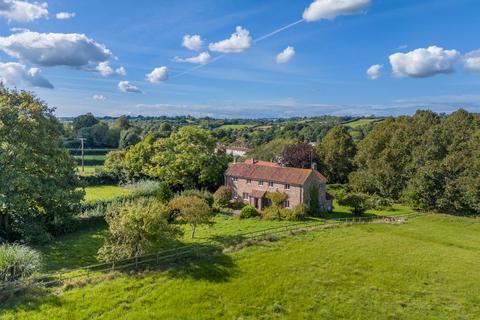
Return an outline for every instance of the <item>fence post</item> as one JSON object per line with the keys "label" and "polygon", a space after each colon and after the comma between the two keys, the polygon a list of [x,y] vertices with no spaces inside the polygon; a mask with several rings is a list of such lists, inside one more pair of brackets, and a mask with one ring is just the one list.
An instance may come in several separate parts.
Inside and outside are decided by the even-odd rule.
{"label": "fence post", "polygon": [[135,269],[138,269],[138,255],[136,255],[135,258]]}
{"label": "fence post", "polygon": [[112,272],[115,271],[115,261],[112,262],[112,266],[111,270]]}

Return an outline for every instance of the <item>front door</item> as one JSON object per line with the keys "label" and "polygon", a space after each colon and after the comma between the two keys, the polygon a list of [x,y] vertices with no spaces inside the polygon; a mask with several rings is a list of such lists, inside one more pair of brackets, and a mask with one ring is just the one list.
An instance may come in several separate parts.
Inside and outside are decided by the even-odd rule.
{"label": "front door", "polygon": [[259,207],[259,199],[258,198],[254,198],[254,207],[258,209]]}

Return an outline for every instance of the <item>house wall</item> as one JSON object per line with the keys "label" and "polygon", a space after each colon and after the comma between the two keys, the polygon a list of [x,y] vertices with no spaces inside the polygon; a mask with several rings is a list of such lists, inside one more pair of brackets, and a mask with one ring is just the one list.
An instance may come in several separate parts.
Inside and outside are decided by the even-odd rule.
{"label": "house wall", "polygon": [[277,192],[275,191],[286,193],[290,204],[290,208],[292,208],[301,203],[302,203],[302,187],[297,185],[291,185],[289,190],[285,189],[285,184],[281,183],[274,182],[272,187],[268,187],[268,180],[264,180],[263,186],[259,184],[259,180],[253,180],[252,178],[251,184],[247,184],[247,179],[238,177],[238,181],[234,181],[232,177],[226,175],[226,186],[230,187],[232,191],[236,191],[239,198],[243,200],[243,193],[245,192],[251,194],[253,190],[264,190],[268,192]]}
{"label": "house wall", "polygon": [[314,187],[318,188],[318,201],[320,209],[320,210],[325,211],[331,211],[331,205],[328,204],[326,198],[326,183],[321,181],[317,178],[313,172],[312,172],[307,179],[304,185],[304,201],[307,205],[310,204],[310,190],[313,186]]}

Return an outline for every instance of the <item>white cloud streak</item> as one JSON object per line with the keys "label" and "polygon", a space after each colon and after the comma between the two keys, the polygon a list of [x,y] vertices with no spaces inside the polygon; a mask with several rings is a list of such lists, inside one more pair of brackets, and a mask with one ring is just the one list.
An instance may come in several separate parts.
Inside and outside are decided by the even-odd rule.
{"label": "white cloud streak", "polygon": [[312,2],[308,8],[306,8],[303,14],[303,19],[308,22],[312,22],[322,20],[332,20],[339,16],[352,15],[360,13],[370,5],[371,1],[369,0],[317,0]]}
{"label": "white cloud streak", "polygon": [[9,62],[7,63],[0,63],[0,80],[7,85],[17,86],[18,85],[24,85],[32,87],[39,87],[53,89],[53,86],[48,80],[41,76],[41,72],[39,68],[33,68],[27,69],[25,65],[15,62]]}
{"label": "white cloud streak", "polygon": [[71,12],[60,12],[55,15],[56,19],[61,20],[67,20],[75,17],[76,15],[75,13]]}
{"label": "white cloud streak", "polygon": [[383,65],[379,64],[374,64],[367,69],[366,73],[369,79],[371,80],[375,80],[381,77],[381,70],[383,67]]}
{"label": "white cloud streak", "polygon": [[190,50],[196,51],[200,50],[203,44],[203,40],[201,39],[200,35],[184,35],[183,38],[182,42],[182,46]]}
{"label": "white cloud streak", "polygon": [[446,74],[454,72],[455,68],[455,64],[460,58],[460,52],[456,50],[444,50],[443,48],[435,46],[431,46],[427,48],[419,48],[406,53],[396,53],[389,56],[389,59],[392,69],[394,75],[400,77],[410,77],[421,78],[430,77],[439,74]]}
{"label": "white cloud streak", "polygon": [[146,76],[147,81],[151,83],[157,83],[164,82],[168,80],[168,68],[164,66],[155,68],[148,74]]}
{"label": "white cloud streak", "polygon": [[289,46],[276,56],[276,63],[279,64],[283,64],[288,62],[293,58],[295,54],[295,50],[294,47]]}
{"label": "white cloud streak", "polygon": [[174,61],[179,62],[185,62],[195,64],[199,64],[204,65],[210,62],[210,58],[211,58],[210,54],[207,52],[203,52],[198,55],[193,57],[187,58],[182,58],[176,57],[175,56]]}
{"label": "white cloud streak", "polygon": [[33,64],[41,66],[59,66],[82,67],[90,63],[106,61],[112,57],[111,51],[102,44],[96,42],[83,34],[42,33],[27,31],[14,34],[7,37],[0,37],[0,49],[8,55]]}
{"label": "white cloud streak", "polygon": [[48,17],[48,7],[47,3],[41,3],[35,2],[31,3],[26,1],[14,0],[0,0],[0,16],[5,18],[10,21],[25,22],[30,22],[39,19]]}
{"label": "white cloud streak", "polygon": [[464,60],[464,68],[466,71],[473,72],[480,72],[480,49],[477,49],[466,54],[463,60]]}
{"label": "white cloud streak", "polygon": [[252,39],[248,30],[241,27],[242,26],[237,26],[235,32],[227,39],[214,43],[210,43],[209,46],[210,51],[216,52],[229,53],[239,53],[244,51],[251,47],[252,43]]}
{"label": "white cloud streak", "polygon": [[104,95],[96,94],[92,96],[92,99],[98,101],[102,101],[106,100],[106,97]]}
{"label": "white cloud streak", "polygon": [[128,81],[121,81],[118,83],[118,87],[120,91],[127,93],[142,93],[142,91],[136,86],[132,84]]}

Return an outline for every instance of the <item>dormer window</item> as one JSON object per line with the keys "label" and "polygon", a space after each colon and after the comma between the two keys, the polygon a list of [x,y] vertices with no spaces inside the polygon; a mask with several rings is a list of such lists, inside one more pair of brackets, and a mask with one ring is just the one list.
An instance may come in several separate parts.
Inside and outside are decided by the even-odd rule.
{"label": "dormer window", "polygon": [[269,181],[268,184],[269,187],[272,188],[273,188],[274,184],[273,181]]}
{"label": "dormer window", "polygon": [[258,183],[259,186],[263,186],[264,185],[264,181],[262,180],[261,179]]}
{"label": "dormer window", "polygon": [[247,179],[247,184],[251,184],[252,180],[251,179]]}
{"label": "dormer window", "polygon": [[238,177],[232,177],[232,179],[235,183],[236,182],[238,181]]}
{"label": "dormer window", "polygon": [[285,186],[285,190],[290,190],[290,184],[285,184],[284,188]]}

